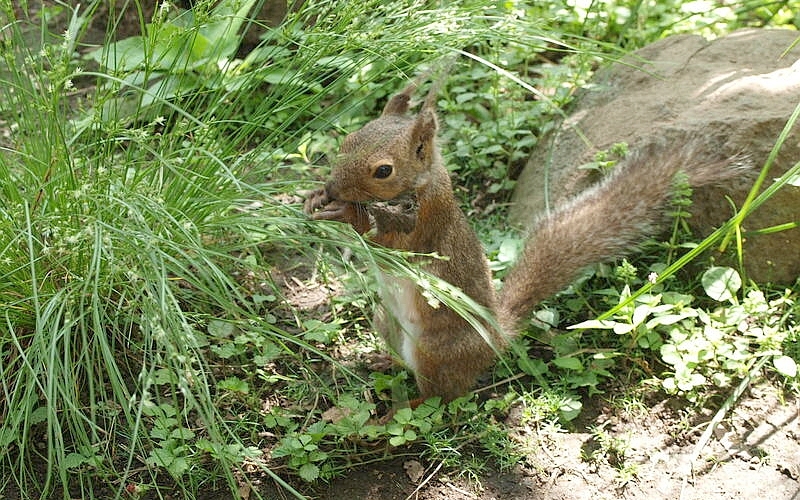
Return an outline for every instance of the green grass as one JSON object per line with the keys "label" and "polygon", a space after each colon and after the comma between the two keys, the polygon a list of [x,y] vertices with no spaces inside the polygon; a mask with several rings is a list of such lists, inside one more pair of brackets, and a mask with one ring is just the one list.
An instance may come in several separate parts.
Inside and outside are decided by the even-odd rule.
{"label": "green grass", "polygon": [[[532,374],[543,387],[538,393],[514,384],[505,396],[479,404],[472,399],[402,413],[386,426],[368,420],[378,405],[362,398],[366,387],[382,394],[407,384],[404,375],[371,375],[334,361],[329,348],[343,345],[345,329],[369,338],[370,270],[379,267],[417,278],[401,256],[371,247],[337,224],[311,224],[285,196],[309,187],[325,174],[339,137],[374,116],[385,98],[420,70],[463,52],[440,100],[448,161],[456,166],[461,193],[489,192],[485,204],[502,204],[513,185],[507,178],[599,60],[671,30],[691,29],[704,21],[682,12],[679,1],[664,11],[654,32],[637,30],[648,7],[637,1],[625,6],[632,16],[599,4],[588,13],[556,3],[536,7],[515,1],[492,9],[479,2],[318,2],[300,7],[243,59],[235,59],[246,17],[259,2],[198,2],[193,14],[172,9],[148,17],[144,1],[125,4],[148,29],[142,38],[116,39],[117,13],[108,15],[107,40],[93,51],[82,44],[89,21],[98,16],[106,2],[49,6],[37,16],[4,0],[0,48],[0,119],[9,136],[0,138],[0,456],[0,491],[17,491],[24,498],[88,498],[161,497],[178,489],[189,499],[208,489],[234,490],[262,473],[283,482],[273,468],[310,480],[336,476],[353,460],[371,461],[396,455],[405,446],[420,446],[427,457],[455,467],[472,447],[508,466],[514,462],[514,446],[486,415],[503,414],[512,403],[525,405],[539,421],[573,417],[581,408],[575,389],[588,381],[556,363],[545,366],[519,346],[517,357],[499,365],[496,377]],[[271,273],[295,260],[317,270],[320,281],[335,275],[351,290],[320,318],[285,307]],[[767,4],[715,17],[735,25],[786,18],[786,5],[767,16]],[[446,303],[461,304],[458,294],[433,281],[431,293]],[[575,335],[548,340],[551,347],[571,358]],[[554,90],[535,100],[515,80]],[[329,408],[347,408],[346,417],[331,422],[321,417]],[[336,257],[335,247],[347,247],[356,257],[345,263]],[[57,29],[40,22],[50,14],[64,21]],[[508,257],[514,242],[491,253]],[[595,363],[589,372],[601,375],[605,365]],[[498,257],[497,270],[508,264]]]}
{"label": "green grass", "polygon": [[[256,442],[241,442],[240,426],[215,402],[234,385],[219,384],[209,360],[209,344],[220,352],[232,339],[213,337],[211,326],[219,318],[248,334],[264,356],[291,355],[297,347],[314,352],[313,346],[268,320],[270,315],[235,276],[271,266],[267,254],[293,253],[297,246],[341,240],[341,234],[311,230],[296,208],[276,201],[276,194],[297,191],[298,166],[286,158],[301,149],[311,132],[362,118],[364,106],[386,94],[391,81],[452,50],[478,41],[496,27],[489,17],[472,30],[459,29],[475,12],[468,6],[410,16],[399,5],[377,18],[363,16],[364,5],[334,3],[295,13],[263,46],[235,68],[218,69],[237,47],[239,34],[219,28],[238,26],[237,9],[211,11],[200,5],[194,18],[183,13],[173,20],[157,14],[144,37],[108,43],[83,60],[75,55],[85,26],[99,4],[95,2],[78,11],[63,11],[70,26],[53,44],[45,26],[38,27],[6,6],[3,55],[10,70],[2,79],[3,114],[14,132],[2,150],[2,281],[2,431],[4,485],[34,497],[78,489],[85,496],[120,495],[130,483],[143,490],[168,475],[190,497],[206,484],[236,486],[232,473],[246,459],[266,469]],[[41,51],[23,42],[32,30],[42,30]],[[88,103],[75,93],[76,82],[88,91]],[[154,477],[131,472],[145,464]],[[83,480],[78,470],[107,481]],[[445,13],[449,24],[430,29]],[[373,13],[386,9],[382,2],[374,2]],[[110,18],[109,34],[117,21]]]}

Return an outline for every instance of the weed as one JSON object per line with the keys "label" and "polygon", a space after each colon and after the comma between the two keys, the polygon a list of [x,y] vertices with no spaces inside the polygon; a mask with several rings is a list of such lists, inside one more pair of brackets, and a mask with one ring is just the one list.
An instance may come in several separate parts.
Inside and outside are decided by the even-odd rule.
{"label": "weed", "polygon": [[616,468],[621,467],[624,463],[629,450],[629,445],[626,439],[614,436],[605,431],[605,424],[591,427],[590,432],[592,439],[591,446],[586,446],[582,451],[584,461],[595,463],[605,463]]}

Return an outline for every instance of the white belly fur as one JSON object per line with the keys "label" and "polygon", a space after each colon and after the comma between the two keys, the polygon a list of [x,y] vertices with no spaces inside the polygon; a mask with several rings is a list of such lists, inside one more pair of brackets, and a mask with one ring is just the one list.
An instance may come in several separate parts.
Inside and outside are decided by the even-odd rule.
{"label": "white belly fur", "polygon": [[383,276],[383,284],[380,288],[380,294],[387,313],[391,316],[388,320],[398,326],[400,331],[393,336],[398,344],[393,346],[398,352],[406,366],[412,371],[417,372],[416,358],[417,341],[421,333],[419,313],[416,309],[416,285],[410,280]]}

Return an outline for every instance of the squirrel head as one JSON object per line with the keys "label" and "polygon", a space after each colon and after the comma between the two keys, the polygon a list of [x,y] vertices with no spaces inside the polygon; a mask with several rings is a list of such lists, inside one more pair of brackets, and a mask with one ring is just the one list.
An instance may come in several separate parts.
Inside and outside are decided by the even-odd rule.
{"label": "squirrel head", "polygon": [[417,86],[413,84],[389,100],[380,117],[368,123],[357,131],[346,136],[340,149],[338,158],[326,187],[327,195],[333,199],[354,202],[364,202],[393,200],[411,194],[429,184],[435,176],[434,169],[441,168],[441,162],[436,160],[435,139],[438,127],[436,115],[430,93],[417,116],[407,116],[411,94]]}

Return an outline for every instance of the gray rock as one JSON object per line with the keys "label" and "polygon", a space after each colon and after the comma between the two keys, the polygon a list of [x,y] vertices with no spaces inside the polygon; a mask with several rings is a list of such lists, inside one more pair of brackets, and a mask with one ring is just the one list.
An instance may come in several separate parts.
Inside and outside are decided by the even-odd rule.
{"label": "gray rock", "polygon": [[[746,153],[750,158],[752,174],[719,186],[695,189],[690,225],[698,238],[707,235],[734,214],[730,203],[740,206],[800,98],[800,48],[791,48],[799,35],[794,31],[748,29],[711,41],[690,34],[665,38],[627,56],[597,73],[591,87],[576,98],[568,117],[540,142],[519,179],[510,216],[512,223],[523,226],[531,220],[531,214],[541,213],[598,181],[600,172],[577,168],[592,161],[595,153],[607,149],[615,143],[626,142],[631,149],[646,148],[649,143],[660,138],[672,143],[680,143],[690,137],[703,137],[712,152],[727,155]],[[761,282],[793,283],[800,275],[800,227],[772,234],[747,235],[744,247],[746,277]],[[744,230],[753,231],[800,220],[800,187],[787,186],[744,221]],[[764,188],[800,159],[800,132],[793,130],[769,172]],[[626,209],[624,200],[620,200],[620,210]]]}

